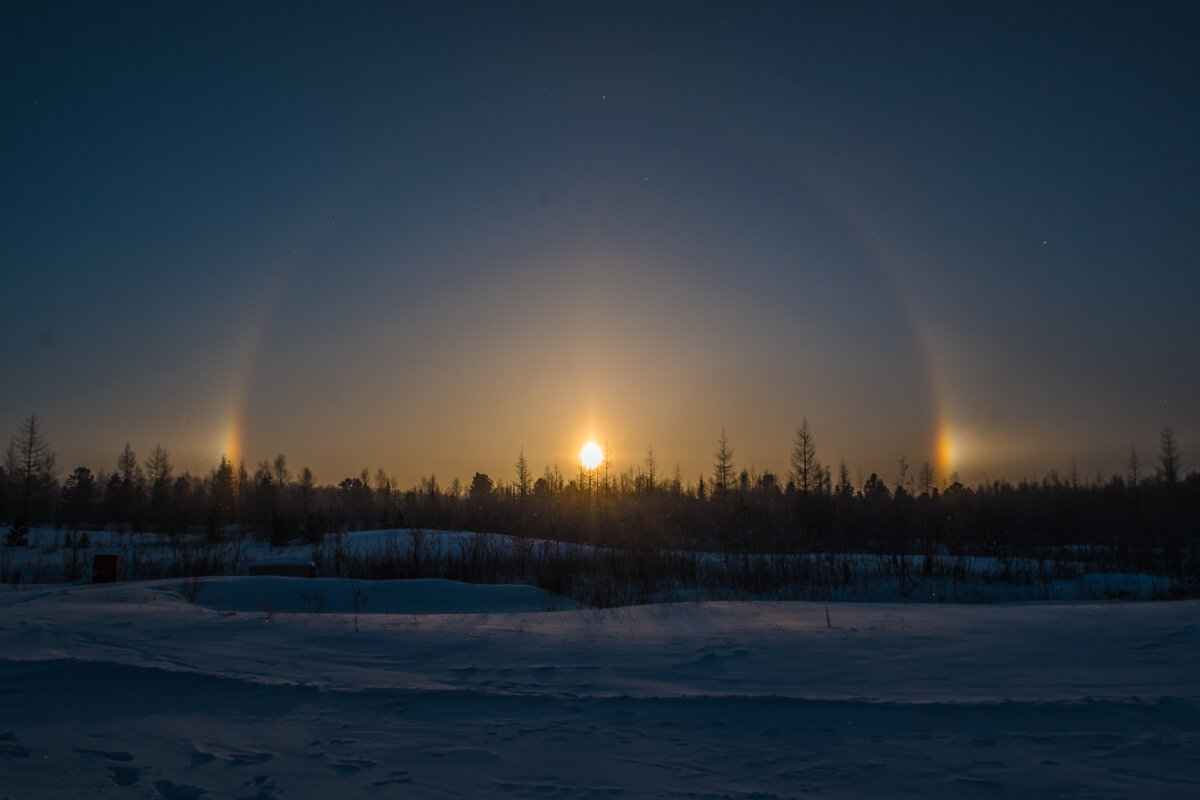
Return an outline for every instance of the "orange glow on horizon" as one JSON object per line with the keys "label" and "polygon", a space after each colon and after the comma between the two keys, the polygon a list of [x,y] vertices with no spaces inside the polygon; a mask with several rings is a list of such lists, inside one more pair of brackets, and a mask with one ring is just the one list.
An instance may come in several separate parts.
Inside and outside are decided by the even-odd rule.
{"label": "orange glow on horizon", "polygon": [[955,445],[948,426],[944,421],[939,424],[936,445],[936,458],[939,471],[943,480],[947,479],[954,473],[955,453]]}
{"label": "orange glow on horizon", "polygon": [[236,470],[242,460],[242,426],[236,416],[228,421],[227,427],[221,439],[220,452],[222,457]]}

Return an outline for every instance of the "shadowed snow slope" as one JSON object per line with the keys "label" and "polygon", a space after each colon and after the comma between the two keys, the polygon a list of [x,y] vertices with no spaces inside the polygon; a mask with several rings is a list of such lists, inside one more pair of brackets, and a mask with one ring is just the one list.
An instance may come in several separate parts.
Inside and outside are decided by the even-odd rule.
{"label": "shadowed snow slope", "polygon": [[274,577],[214,577],[191,583],[159,582],[156,587],[188,594],[190,588],[195,590],[194,603],[213,610],[301,613],[331,612],[354,613],[356,600],[360,614],[435,614],[540,611],[576,607],[574,602],[528,585],[480,585],[433,579],[418,580],[360,581],[333,578],[313,579]]}
{"label": "shadowed snow slope", "polygon": [[[1200,604],[944,606],[829,604],[803,603],[704,603],[547,612],[557,599],[526,587],[476,587],[441,581],[360,583],[367,600],[355,634],[348,581],[281,578],[206,580],[194,605],[182,599],[179,582],[28,588],[0,593],[0,797],[287,798],[402,794],[408,796],[788,797],[820,793],[836,796],[987,796],[1192,797],[1200,795],[1195,754],[1200,749]],[[327,597],[321,613],[304,613],[306,597],[319,590]]]}

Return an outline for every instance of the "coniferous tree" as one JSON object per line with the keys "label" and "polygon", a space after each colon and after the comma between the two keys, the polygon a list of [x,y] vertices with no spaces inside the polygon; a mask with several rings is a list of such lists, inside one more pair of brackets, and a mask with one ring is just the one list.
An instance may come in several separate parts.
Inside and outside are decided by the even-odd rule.
{"label": "coniferous tree", "polygon": [[645,484],[645,490],[649,493],[654,494],[657,484],[657,463],[652,446],[648,447],[645,462],[646,469]]}
{"label": "coniferous tree", "polygon": [[1131,515],[1135,529],[1140,527],[1142,514],[1141,491],[1144,480],[1142,474],[1142,463],[1137,454],[1135,445],[1131,444],[1129,458],[1127,463],[1128,467],[1127,478],[1131,501]]}
{"label": "coniferous tree", "polygon": [[908,476],[909,468],[905,455],[901,455],[897,462],[897,480],[894,492],[898,495],[911,492],[911,478]]}
{"label": "coniferous tree", "polygon": [[36,414],[31,414],[22,423],[17,433],[11,437],[5,460],[5,470],[9,484],[10,507],[18,525],[27,525],[39,518],[45,517],[49,511],[49,497],[54,485],[55,455],[51,450]]}
{"label": "coniferous tree", "polygon": [[155,448],[145,465],[146,478],[149,485],[150,501],[150,515],[153,525],[165,528],[168,522],[172,487],[171,474],[173,470],[167,451],[161,444],[156,444]]}
{"label": "coniferous tree", "polygon": [[807,496],[818,488],[817,473],[819,466],[816,460],[815,444],[811,429],[805,417],[796,432],[791,458],[791,478],[797,491],[803,496]]}
{"label": "coniferous tree", "polygon": [[1164,424],[1160,437],[1160,449],[1158,473],[1160,478],[1169,485],[1177,484],[1180,475],[1183,471],[1182,457],[1178,447],[1175,442],[1173,430],[1169,424]]}
{"label": "coniferous tree", "polygon": [[221,527],[233,521],[235,510],[236,490],[233,466],[223,455],[219,465],[214,471],[211,478],[209,525],[210,535],[218,535]]}
{"label": "coniferous tree", "polygon": [[492,517],[495,483],[486,473],[476,472],[468,491],[469,509],[470,516],[477,530],[490,524]]}
{"label": "coniferous tree", "polygon": [[854,487],[851,481],[847,465],[843,459],[840,463],[836,493],[840,497],[848,499],[853,497],[854,493]]}
{"label": "coniferous tree", "polygon": [[343,524],[349,524],[351,528],[360,528],[371,518],[372,504],[372,493],[369,483],[369,472],[365,467],[358,477],[348,477],[339,482],[337,496],[343,516]]}
{"label": "coniferous tree", "polygon": [[140,525],[145,488],[145,476],[128,441],[117,460],[117,470],[110,477],[105,487],[105,506],[110,522],[136,527]]}
{"label": "coniferous tree", "polygon": [[96,479],[89,468],[81,466],[76,468],[64,483],[62,491],[62,505],[64,518],[74,528],[89,526],[95,522],[97,486]]}
{"label": "coniferous tree", "polygon": [[289,472],[286,465],[286,456],[280,452],[275,458],[272,465],[275,482],[278,487],[282,488],[287,486],[290,476]]}
{"label": "coniferous tree", "polygon": [[155,448],[145,465],[145,475],[152,488],[153,486],[169,483],[173,467],[170,462],[167,450],[160,444],[156,444]]}
{"label": "coniferous tree", "polygon": [[869,498],[880,498],[886,500],[891,496],[885,482],[878,477],[876,473],[872,473],[863,485],[863,494]]}
{"label": "coniferous tree", "polygon": [[314,491],[315,487],[314,475],[309,467],[305,466],[301,470],[298,477],[297,485],[300,504],[301,516],[307,515]]}
{"label": "coniferous tree", "polygon": [[175,533],[186,531],[193,525],[203,520],[206,500],[204,496],[203,481],[194,478],[188,472],[175,479],[172,485],[170,496],[169,513],[166,525],[168,532]]}
{"label": "coniferous tree", "polygon": [[518,457],[515,463],[516,473],[516,488],[521,505],[523,508],[524,501],[530,490],[530,473],[526,459],[522,447],[519,452]]}
{"label": "coniferous tree", "polygon": [[325,520],[312,508],[315,500],[316,491],[314,475],[308,466],[304,466],[297,477],[296,490],[295,494],[298,505],[298,517],[301,521],[303,534],[306,540],[310,542],[318,541],[325,534]]}
{"label": "coniferous tree", "polygon": [[250,495],[250,489],[251,477],[245,465],[244,459],[238,463],[235,478],[233,522],[238,523],[243,522],[245,515],[245,507]]}
{"label": "coniferous tree", "polygon": [[1130,488],[1136,493],[1142,482],[1142,465],[1136,451],[1136,447],[1131,444],[1128,466],[1127,480]]}
{"label": "coniferous tree", "polygon": [[275,482],[273,469],[270,463],[264,460],[258,463],[251,481],[248,501],[250,520],[260,531],[265,531],[271,526],[272,520],[277,509],[279,488]]}
{"label": "coniferous tree", "polygon": [[491,478],[486,473],[477,472],[473,477],[469,491],[469,495],[473,500],[480,501],[490,497],[494,489],[494,484]]}
{"label": "coniferous tree", "polygon": [[932,495],[935,483],[935,477],[933,468],[929,462],[925,461],[922,465],[919,475],[919,486],[921,494],[927,496]]}
{"label": "coniferous tree", "polygon": [[733,450],[729,445],[726,430],[722,428],[717,450],[714,454],[714,465],[713,494],[724,504],[727,498],[728,493],[733,486],[734,474]]}

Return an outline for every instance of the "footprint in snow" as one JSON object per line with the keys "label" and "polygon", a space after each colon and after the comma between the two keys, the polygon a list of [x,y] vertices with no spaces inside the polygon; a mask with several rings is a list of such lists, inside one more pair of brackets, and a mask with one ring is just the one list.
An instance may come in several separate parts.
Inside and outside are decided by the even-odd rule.
{"label": "footprint in snow", "polygon": [[260,776],[254,776],[251,781],[247,781],[244,785],[253,789],[255,794],[240,797],[235,800],[276,800],[277,796],[275,793],[276,787],[273,783],[269,782],[269,776],[264,775]]}
{"label": "footprint in snow", "polygon": [[111,778],[114,783],[121,787],[128,787],[139,781],[145,771],[143,768],[109,766],[108,770],[112,773]]}
{"label": "footprint in snow", "polygon": [[[31,752],[27,746],[16,744],[0,744],[0,756],[12,758],[28,758]],[[14,732],[10,731],[0,735],[0,743],[18,742],[18,737]]]}
{"label": "footprint in snow", "polygon": [[176,784],[167,780],[158,780],[153,783],[154,787],[165,800],[198,800],[209,791],[205,788],[184,784]]}
{"label": "footprint in snow", "polygon": [[390,772],[387,778],[376,782],[372,784],[372,788],[377,788],[392,784],[400,784],[412,782],[413,778],[408,772],[404,770]]}
{"label": "footprint in snow", "polygon": [[194,768],[213,761],[219,758],[225,762],[227,768],[254,766],[264,763],[274,757],[274,753],[266,752],[242,751],[232,751],[225,753],[214,753],[193,745],[190,757],[190,767]]}
{"label": "footprint in snow", "polygon": [[357,773],[364,768],[369,769],[376,767],[376,762],[363,759],[342,759],[329,764],[329,767],[335,771],[339,777],[348,777]]}
{"label": "footprint in snow", "polygon": [[490,750],[473,747],[459,747],[433,750],[427,751],[432,758],[444,758],[451,763],[479,763],[499,759],[499,755]]}
{"label": "footprint in snow", "polygon": [[264,763],[272,758],[274,754],[267,752],[260,753],[256,752],[237,752],[229,754],[227,768],[257,765]]}
{"label": "footprint in snow", "polygon": [[74,748],[72,752],[99,757],[107,760],[125,762],[132,761],[134,758],[133,754],[123,751],[104,751],[81,748]]}

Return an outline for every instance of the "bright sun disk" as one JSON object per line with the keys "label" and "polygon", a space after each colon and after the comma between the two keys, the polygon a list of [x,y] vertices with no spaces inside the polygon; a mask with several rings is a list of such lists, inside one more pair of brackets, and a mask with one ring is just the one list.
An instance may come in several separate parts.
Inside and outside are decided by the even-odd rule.
{"label": "bright sun disk", "polygon": [[599,466],[603,460],[603,451],[594,441],[590,441],[582,447],[579,456],[584,467],[588,469],[593,469]]}

